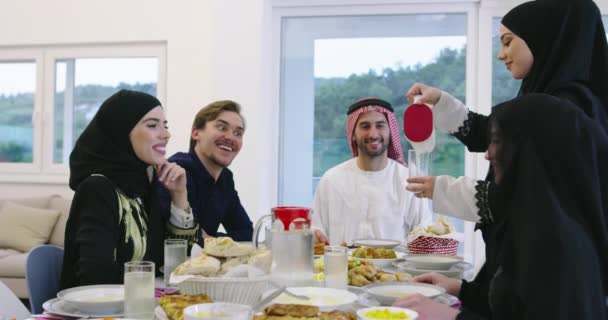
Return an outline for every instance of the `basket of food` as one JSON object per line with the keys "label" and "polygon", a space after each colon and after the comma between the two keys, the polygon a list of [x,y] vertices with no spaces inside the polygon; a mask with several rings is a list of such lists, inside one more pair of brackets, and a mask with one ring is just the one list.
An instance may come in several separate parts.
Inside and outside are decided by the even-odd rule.
{"label": "basket of food", "polygon": [[410,254],[432,254],[457,255],[458,251],[459,241],[455,237],[454,227],[450,224],[447,221],[444,216],[439,216],[434,224],[424,228],[420,226],[416,226],[412,232],[408,236],[408,249]]}
{"label": "basket of food", "polygon": [[182,294],[191,295],[206,294],[215,301],[249,304],[255,304],[259,299],[261,293],[271,288],[269,271],[272,260],[270,251],[266,249],[255,250],[252,246],[240,244],[227,237],[206,239],[203,253],[181,264],[171,275],[170,282],[178,287]]}

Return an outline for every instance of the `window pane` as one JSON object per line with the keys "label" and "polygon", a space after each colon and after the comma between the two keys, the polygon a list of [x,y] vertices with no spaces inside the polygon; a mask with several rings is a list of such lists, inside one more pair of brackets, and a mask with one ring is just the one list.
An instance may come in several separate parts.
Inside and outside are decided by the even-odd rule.
{"label": "window pane", "polygon": [[[608,16],[603,16],[602,19],[605,31],[607,30],[608,26]],[[608,33],[607,31],[606,36],[608,39]]]}
{"label": "window pane", "polygon": [[31,163],[33,159],[32,153],[34,140],[33,135],[32,115],[34,110],[36,83],[36,63],[32,61],[7,62],[0,62],[0,162],[19,163]]}
{"label": "window pane", "polygon": [[506,68],[504,62],[497,58],[501,47],[501,43],[499,37],[499,30],[502,18],[494,18],[493,23],[493,38],[492,40],[493,44],[492,85],[492,104],[493,106],[510,99],[514,98],[517,94],[521,85],[521,80],[516,80],[512,78],[510,73]]}
{"label": "window pane", "polygon": [[121,89],[127,89],[145,92],[156,96],[156,91],[158,63],[156,58],[88,58],[86,59],[68,59],[58,60],[55,65],[56,77],[54,122],[54,154],[53,159],[54,163],[67,163],[74,143],[95,114],[102,102],[111,95]]}
{"label": "window pane", "polygon": [[[466,14],[418,14],[414,15],[384,16],[316,17],[284,18],[282,30],[282,58],[281,107],[282,116],[280,190],[280,205],[311,205],[316,184],[322,175],[330,168],[352,157],[347,143],[345,128],[347,107],[355,101],[366,96],[375,96],[387,100],[394,106],[396,114],[401,127],[403,113],[408,103],[405,97],[406,90],[415,82],[423,82],[447,91],[464,101],[465,96],[466,46]],[[439,134],[433,160],[433,174],[447,174],[459,176],[464,174],[464,146],[451,136]],[[405,155],[408,147],[402,134],[400,136]],[[461,221],[457,223],[457,229],[462,232],[464,226]]]}

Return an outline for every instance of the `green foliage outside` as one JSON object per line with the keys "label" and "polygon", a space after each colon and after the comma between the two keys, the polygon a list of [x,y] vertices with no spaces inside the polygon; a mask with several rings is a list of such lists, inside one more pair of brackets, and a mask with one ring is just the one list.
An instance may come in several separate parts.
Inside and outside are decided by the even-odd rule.
{"label": "green foliage outside", "polygon": [[[28,163],[32,161],[33,132],[32,121],[32,115],[34,108],[34,93],[21,93],[12,95],[0,95],[0,162]],[[73,129],[74,141],[82,132],[103,101],[111,95],[121,89],[127,89],[145,92],[156,96],[156,83],[133,84],[121,83],[117,86],[91,85],[84,85],[75,87],[74,100]],[[54,161],[57,163],[62,161],[63,118],[63,110],[64,92],[57,92],[55,96],[55,124],[54,128],[55,140],[55,146]]]}
{"label": "green foliage outside", "polygon": [[[464,48],[459,50],[446,48],[442,50],[434,62],[424,65],[418,65],[393,69],[388,68],[379,73],[372,70],[365,74],[352,75],[347,78],[315,78],[315,95],[314,164],[313,173],[315,177],[320,177],[325,171],[341,162],[351,158],[350,151],[347,144],[345,128],[347,107],[355,101],[368,96],[375,96],[388,101],[393,105],[399,124],[402,124],[403,112],[409,104],[405,96],[407,89],[416,82],[420,82],[443,89],[458,98],[464,101],[466,60]],[[433,160],[433,174],[443,174],[462,175],[464,171],[464,148],[455,138],[441,133],[436,133],[437,145]],[[409,148],[402,134],[401,141],[405,154]]]}
{"label": "green foliage outside", "polygon": [[[465,48],[457,49],[444,48],[434,61],[428,64],[384,69],[380,74],[372,70],[365,74],[353,74],[346,78],[315,78],[315,117],[314,140],[314,161],[313,176],[319,177],[330,168],[352,157],[347,143],[345,128],[347,107],[355,101],[368,96],[375,96],[388,101],[394,106],[399,125],[402,126],[403,112],[409,104],[405,96],[406,91],[416,82],[421,82],[444,90],[464,102],[465,98],[465,89],[466,53]],[[458,140],[449,135],[436,132],[436,146],[432,159],[432,175],[446,174],[457,176],[464,174],[464,147]],[[496,59],[493,65],[493,105],[505,101],[515,96],[520,85],[520,81],[514,81],[502,62]],[[410,148],[402,134],[401,141],[405,156]],[[494,56],[498,55],[499,42],[494,38]]]}
{"label": "green foliage outside", "polygon": [[[144,92],[156,96],[156,83],[130,84],[121,82],[118,86],[86,85],[76,87],[74,97],[73,128],[73,141],[75,142],[77,138],[84,130],[96,112],[103,101],[113,94],[122,89],[125,89]],[[64,96],[64,92],[59,92],[55,94],[55,123],[54,130],[55,134],[54,163],[62,163],[63,145],[63,131],[64,127],[63,122]]]}

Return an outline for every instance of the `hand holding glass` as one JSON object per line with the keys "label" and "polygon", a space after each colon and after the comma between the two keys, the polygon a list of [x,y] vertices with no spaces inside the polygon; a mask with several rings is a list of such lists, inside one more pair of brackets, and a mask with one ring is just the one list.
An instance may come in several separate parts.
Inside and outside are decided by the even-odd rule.
{"label": "hand holding glass", "polygon": [[430,153],[426,152],[420,153],[415,150],[408,150],[408,159],[409,177],[413,177],[428,176],[430,175]]}

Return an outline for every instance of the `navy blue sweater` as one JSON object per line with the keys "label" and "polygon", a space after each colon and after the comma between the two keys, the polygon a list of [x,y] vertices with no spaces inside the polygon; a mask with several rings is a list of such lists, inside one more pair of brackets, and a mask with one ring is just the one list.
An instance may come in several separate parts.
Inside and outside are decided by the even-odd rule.
{"label": "navy blue sweater", "polygon": [[[179,152],[171,156],[168,160],[176,163],[186,170],[188,199],[190,205],[192,209],[195,220],[209,236],[228,236],[237,241],[252,241],[253,225],[241,203],[235,187],[232,172],[227,168],[223,168],[216,182],[208,172],[194,151],[187,153]],[[159,192],[162,208],[170,208],[171,199],[167,190],[161,185]],[[226,233],[218,233],[220,223],[224,226]],[[203,246],[202,233],[199,233],[199,245]],[[167,209],[161,212],[169,212]]]}

